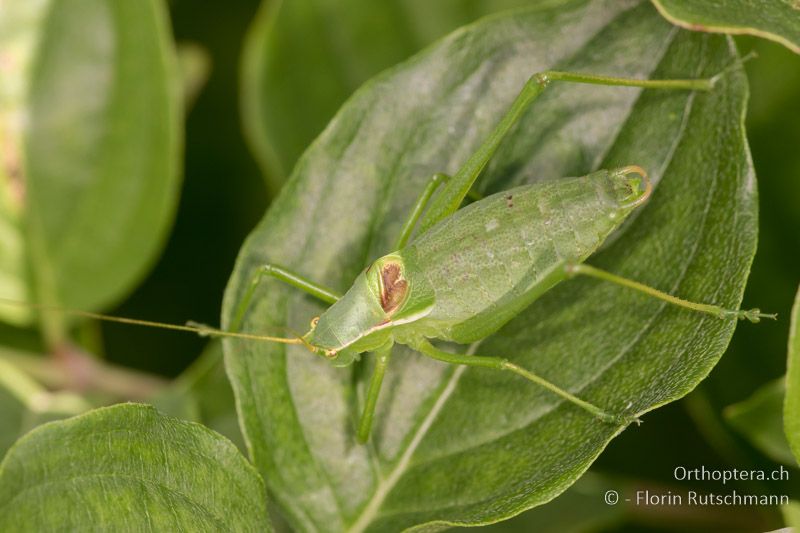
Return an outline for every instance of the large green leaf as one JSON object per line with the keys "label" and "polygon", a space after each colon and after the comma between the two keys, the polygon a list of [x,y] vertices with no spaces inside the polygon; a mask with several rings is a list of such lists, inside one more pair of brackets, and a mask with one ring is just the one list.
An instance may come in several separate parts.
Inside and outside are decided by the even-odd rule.
{"label": "large green leaf", "polygon": [[[689,298],[738,306],[755,248],[756,185],[743,130],[747,86],[730,39],[682,31],[664,21],[648,3],[574,1],[492,17],[462,30],[359,89],[300,160],[284,190],[244,245],[226,295],[223,320],[227,325],[257,266],[274,261],[343,291],[369,260],[387,252],[405,217],[432,172],[454,172],[483,139],[533,72],[549,68],[645,77],[709,76],[728,69],[712,93],[704,94],[556,84],[528,112],[481,179],[483,191],[501,190],[520,183],[586,173],[595,168],[637,163],[649,169],[658,185],[651,202],[592,263]],[[395,530],[420,524],[478,524],[499,520],[552,499],[580,476],[620,429],[602,423],[541,389],[509,376],[443,365],[403,349],[396,349],[381,396],[371,445],[357,445],[353,429],[371,360],[353,369],[336,369],[301,348],[238,341],[226,342],[226,365],[234,387],[243,431],[252,456],[279,503],[297,530]],[[477,348],[481,354],[505,356],[599,405],[643,413],[684,395],[708,374],[728,344],[735,323],[683,311],[620,288],[589,280],[573,280],[557,287]],[[303,330],[323,308],[309,298],[276,282],[264,283],[244,319],[245,331]]]}
{"label": "large green leaf", "polygon": [[683,27],[693,30],[740,34],[749,34],[773,40],[782,44],[795,52],[800,54],[800,3],[795,0],[718,0],[711,2],[707,0],[652,0],[661,13],[670,21]]}
{"label": "large green leaf", "polygon": [[791,316],[791,326],[789,339],[786,384],[786,394],[783,412],[784,416],[784,430],[795,459],[800,463],[800,288],[798,290]]}
{"label": "large green leaf", "polygon": [[483,15],[504,9],[534,3],[538,0],[438,0],[434,2],[423,0],[349,0],[333,2],[326,0],[285,1],[265,0],[251,27],[245,46],[242,68],[242,119],[247,138],[270,186],[276,191],[284,181],[302,152],[321,131],[347,97],[371,76],[409,56],[442,35]]}
{"label": "large green leaf", "polygon": [[268,531],[269,527],[263,483],[253,468],[229,441],[200,425],[163,416],[151,407],[133,404],[123,404],[96,410],[70,420],[50,423],[31,432],[14,445],[0,466],[0,530],[5,531],[146,531]]}
{"label": "large green leaf", "polygon": [[[4,80],[9,82],[3,94],[0,130],[4,163],[0,168],[4,201],[0,210],[3,230],[0,258],[2,296],[19,299],[36,297],[41,301],[85,309],[100,308],[122,297],[153,263],[171,223],[178,195],[181,139],[178,88],[174,56],[166,10],[161,0],[130,2],[109,2],[102,0],[55,0],[29,3],[21,0],[6,3],[0,17],[0,35],[9,57],[4,56]],[[4,307],[0,311],[5,319],[25,320],[18,312]],[[30,264],[32,281],[22,278],[26,261]]]}

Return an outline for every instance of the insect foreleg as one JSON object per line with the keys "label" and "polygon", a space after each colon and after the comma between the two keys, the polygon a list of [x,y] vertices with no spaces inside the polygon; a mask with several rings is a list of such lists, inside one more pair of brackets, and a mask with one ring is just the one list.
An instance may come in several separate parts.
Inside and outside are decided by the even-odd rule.
{"label": "insect foreleg", "polygon": [[388,344],[387,346],[375,352],[375,367],[372,374],[365,401],[364,410],[360,418],[357,436],[359,442],[363,444],[367,442],[370,434],[376,406],[386,369],[390,360],[393,344]]}
{"label": "insect foreleg", "polygon": [[681,79],[647,80],[593,75],[574,72],[554,71],[544,71],[531,76],[507,111],[483,143],[470,157],[453,177],[444,190],[434,201],[420,224],[420,230],[425,231],[444,218],[450,215],[458,209],[479,175],[495,153],[504,138],[513,128],[533,101],[554,81],[560,81],[587,84],[621,86],[657,89],[688,90],[711,90],[717,77],[706,79]]}
{"label": "insect foreleg", "polygon": [[758,308],[747,310],[735,309],[727,309],[716,305],[693,302],[674,296],[636,281],[631,280],[585,264],[570,264],[566,268],[568,276],[584,275],[607,281],[636,290],[674,305],[715,316],[719,318],[729,318],[746,319],[757,324],[762,318],[776,319],[778,315],[761,313]]}
{"label": "insect foreleg", "polygon": [[326,303],[331,304],[335,303],[340,297],[336,292],[312,281],[301,275],[273,264],[267,264],[258,268],[253,276],[243,297],[240,301],[236,315],[234,320],[231,324],[231,330],[236,332],[240,328],[244,315],[248,308],[257,288],[265,276],[270,276],[301,290],[312,296],[313,296]]}
{"label": "insect foreleg", "polygon": [[435,347],[427,341],[424,340],[414,345],[415,349],[434,359],[452,364],[487,368],[510,371],[550,391],[583,409],[605,422],[613,424],[625,425],[637,420],[634,416],[610,413],[592,404],[581,399],[539,376],[503,358],[450,353],[439,349]]}

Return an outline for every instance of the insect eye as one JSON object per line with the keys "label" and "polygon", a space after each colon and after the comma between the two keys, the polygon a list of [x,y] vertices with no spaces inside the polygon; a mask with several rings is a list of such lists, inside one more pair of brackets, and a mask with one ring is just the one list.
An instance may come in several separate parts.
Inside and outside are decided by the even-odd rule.
{"label": "insect eye", "polygon": [[313,318],[312,318],[310,322],[310,325],[311,329],[315,329],[321,317],[317,316]]}

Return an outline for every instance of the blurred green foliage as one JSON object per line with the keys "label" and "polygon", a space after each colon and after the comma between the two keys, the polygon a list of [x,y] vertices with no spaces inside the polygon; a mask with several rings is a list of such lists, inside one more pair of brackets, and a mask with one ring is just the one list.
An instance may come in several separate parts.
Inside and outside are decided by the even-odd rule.
{"label": "blurred green foliage", "polygon": [[[0,44],[2,48],[3,82],[0,103],[0,217],[3,221],[0,284],[4,296],[52,306],[64,306],[92,311],[108,307],[129,293],[151,267],[170,229],[181,183],[182,108],[174,50],[166,7],[160,0],[149,0],[130,4],[63,0],[54,3],[10,2],[0,18]],[[47,345],[54,350],[67,337],[63,317],[44,306],[37,311]],[[1,317],[23,324],[32,322],[29,308],[26,317],[19,316],[20,307],[0,307]]]}
{"label": "blurred green foliage", "polygon": [[785,387],[786,391],[783,409],[783,426],[786,438],[796,461],[800,462],[800,290],[799,288],[792,311],[790,335],[788,344],[787,367],[787,372],[785,380]]}
{"label": "blurred green foliage", "polygon": [[757,390],[748,398],[740,402],[728,406],[723,413],[727,423],[747,439],[755,447],[763,452],[767,457],[790,466],[795,466],[797,462],[789,447],[783,426],[783,405],[786,388],[785,379],[782,377],[764,385]]}

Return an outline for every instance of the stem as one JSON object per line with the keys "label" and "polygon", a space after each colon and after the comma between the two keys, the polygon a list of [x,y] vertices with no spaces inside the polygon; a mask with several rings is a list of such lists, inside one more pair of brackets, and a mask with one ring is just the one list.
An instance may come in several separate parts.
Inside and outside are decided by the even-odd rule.
{"label": "stem", "polygon": [[48,357],[27,352],[5,348],[0,348],[0,358],[18,367],[51,389],[65,389],[80,392],[97,392],[128,400],[144,400],[152,397],[167,387],[169,382],[165,378],[105,363],[74,348],[63,349],[55,353],[55,357]]}

